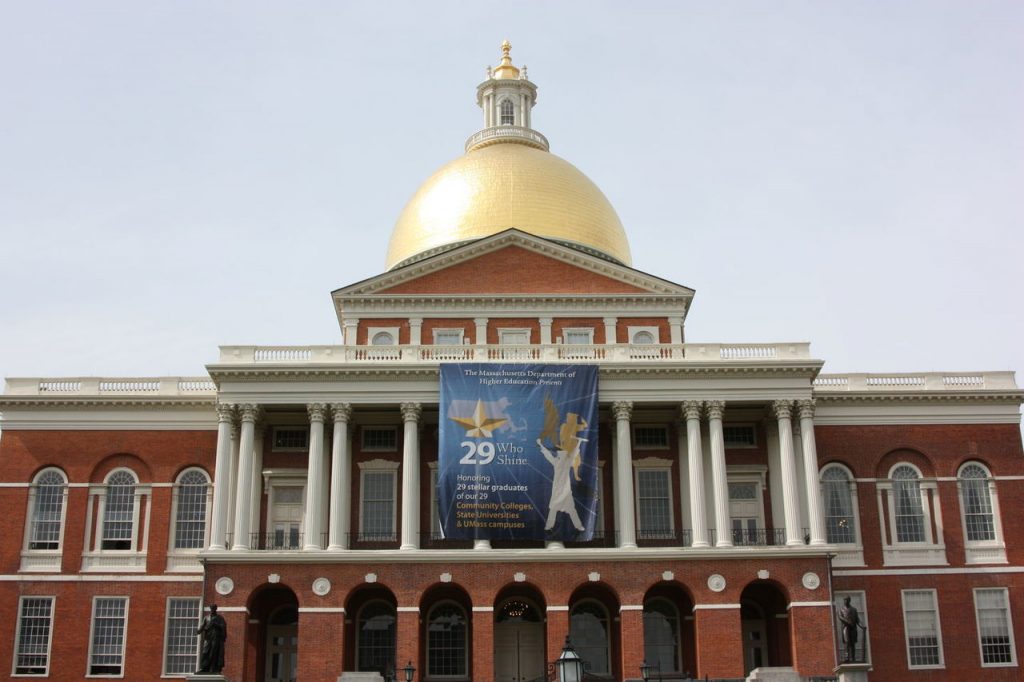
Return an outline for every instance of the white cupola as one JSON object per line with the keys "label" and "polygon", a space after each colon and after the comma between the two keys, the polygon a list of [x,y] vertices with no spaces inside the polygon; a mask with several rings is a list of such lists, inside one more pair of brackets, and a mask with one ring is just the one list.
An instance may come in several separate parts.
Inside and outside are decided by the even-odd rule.
{"label": "white cupola", "polygon": [[549,147],[546,138],[532,128],[532,109],[537,99],[537,86],[528,80],[526,65],[521,69],[512,64],[510,56],[511,44],[507,40],[502,43],[502,59],[497,67],[487,67],[487,79],[477,86],[477,102],[484,114],[484,128],[469,138],[466,144],[467,151],[499,142],[509,142],[523,144],[548,151]]}

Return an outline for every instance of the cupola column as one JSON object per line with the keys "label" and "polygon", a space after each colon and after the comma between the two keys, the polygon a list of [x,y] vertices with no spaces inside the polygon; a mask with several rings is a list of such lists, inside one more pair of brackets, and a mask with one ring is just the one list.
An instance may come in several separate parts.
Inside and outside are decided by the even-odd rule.
{"label": "cupola column", "polygon": [[225,550],[228,512],[228,507],[230,496],[227,486],[229,479],[231,448],[231,434],[234,409],[232,405],[219,403],[216,408],[218,415],[218,435],[215,464],[211,521],[210,550]]}
{"label": "cupola column", "polygon": [[346,543],[350,525],[351,485],[350,477],[351,461],[351,453],[349,437],[349,424],[352,412],[351,404],[343,403],[331,405],[334,423],[332,439],[332,456],[328,550],[339,551],[348,548]]}
{"label": "cupola column", "polygon": [[306,495],[304,515],[304,550],[318,550],[322,548],[321,541],[322,528],[321,523],[324,501],[322,497],[323,487],[322,483],[326,473],[326,466],[324,450],[324,422],[326,410],[324,404],[314,403],[307,406],[310,421],[309,444],[309,453],[307,469]]}
{"label": "cupola column", "polygon": [[804,461],[805,482],[807,493],[808,516],[810,528],[810,545],[822,545],[827,544],[818,476],[818,466],[814,428],[814,419],[815,403],[813,399],[798,401],[797,406],[799,413],[801,438]]}
{"label": "cupola column", "polygon": [[258,406],[250,404],[241,406],[241,428],[239,448],[239,460],[237,475],[232,550],[237,551],[248,550],[249,546],[253,485],[253,472],[255,445],[255,425],[258,415]]}
{"label": "cupola column", "polygon": [[605,317],[603,319],[605,339],[605,345],[614,345],[617,341],[617,317]]}
{"label": "cupola column", "polygon": [[419,425],[422,409],[420,403],[401,403],[401,409],[404,426],[403,437],[401,543],[400,550],[415,550],[420,546],[418,541],[420,509],[419,480],[420,456],[418,436]]}
{"label": "cupola column", "polygon": [[728,485],[724,446],[724,436],[722,423],[725,401],[707,401],[705,405],[709,423],[709,436],[711,452],[716,532],[716,547],[733,547],[730,531]]}
{"label": "cupola column", "polygon": [[705,500],[704,495],[704,475],[700,420],[702,404],[698,401],[687,401],[682,404],[682,411],[685,421],[688,462],[688,486],[690,498],[690,509],[692,532],[692,547],[697,548],[709,548]]}
{"label": "cupola column", "polygon": [[778,400],[773,403],[773,409],[778,421],[778,425],[783,502],[787,545],[803,545],[800,529],[799,499],[796,470],[794,455],[791,418],[793,405],[791,400]]}
{"label": "cupola column", "polygon": [[615,462],[615,480],[617,508],[616,512],[620,548],[637,548],[636,539],[631,441],[630,422],[633,406],[632,402],[620,401],[612,404],[612,413],[616,423]]}

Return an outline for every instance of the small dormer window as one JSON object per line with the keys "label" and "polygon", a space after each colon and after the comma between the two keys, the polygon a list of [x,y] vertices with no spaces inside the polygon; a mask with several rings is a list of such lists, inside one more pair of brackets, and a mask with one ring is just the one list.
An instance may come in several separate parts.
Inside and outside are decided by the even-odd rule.
{"label": "small dormer window", "polygon": [[500,125],[514,125],[515,122],[514,117],[514,107],[511,100],[506,99],[501,101],[500,106]]}
{"label": "small dormer window", "polygon": [[384,346],[395,345],[394,336],[388,332],[379,332],[374,334],[371,340],[371,345]]}

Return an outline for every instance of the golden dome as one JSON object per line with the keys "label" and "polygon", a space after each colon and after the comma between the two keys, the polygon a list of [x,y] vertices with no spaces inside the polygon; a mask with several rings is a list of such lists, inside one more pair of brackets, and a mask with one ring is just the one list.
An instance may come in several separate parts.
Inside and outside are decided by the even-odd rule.
{"label": "golden dome", "polygon": [[503,142],[473,149],[440,169],[423,184],[402,211],[391,236],[386,263],[388,269],[460,243],[485,237],[512,228],[598,253],[627,265],[631,263],[630,251],[623,227],[614,209],[596,185],[570,163],[546,151],[522,144]]}

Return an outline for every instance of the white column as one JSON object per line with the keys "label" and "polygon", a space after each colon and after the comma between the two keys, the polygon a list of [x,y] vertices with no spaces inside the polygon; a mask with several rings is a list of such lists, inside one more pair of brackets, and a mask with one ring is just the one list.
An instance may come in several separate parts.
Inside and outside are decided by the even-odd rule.
{"label": "white column", "polygon": [[[233,535],[237,496],[238,474],[238,468],[240,452],[240,425],[236,423],[232,425],[231,440],[231,447],[227,481],[228,501],[228,505],[227,528]],[[227,549],[231,548],[232,543],[225,543]]]}
{"label": "white column", "polygon": [[612,404],[612,413],[616,423],[615,477],[618,505],[616,509],[616,516],[618,521],[619,541],[619,548],[636,548],[635,510],[634,505],[632,455],[631,450],[630,421],[633,404],[627,401],[619,401]]}
{"label": "white column", "polygon": [[351,468],[351,455],[348,430],[352,409],[346,402],[332,405],[334,424],[332,442],[332,456],[329,531],[329,543],[328,550],[335,551],[346,549],[350,522],[351,490],[350,472]]}
{"label": "white column", "polygon": [[248,550],[250,546],[252,485],[255,444],[255,423],[259,408],[252,404],[240,405],[241,419],[241,427],[239,453],[239,463],[237,475],[232,550],[239,551]]}
{"label": "white column", "polygon": [[359,321],[358,318],[345,318],[342,323],[343,329],[343,342],[345,346],[355,346],[357,342],[358,325]]}
{"label": "white column", "polygon": [[682,412],[686,422],[688,463],[688,486],[690,498],[690,510],[692,530],[692,547],[697,548],[704,548],[709,547],[705,500],[704,495],[704,477],[700,422],[701,403],[697,401],[685,401],[682,406]]}
{"label": "white column", "polygon": [[724,446],[724,437],[722,425],[722,419],[725,405],[725,401],[707,401],[706,407],[709,423],[709,432],[711,452],[715,518],[717,539],[715,543],[717,547],[732,547],[729,511],[728,485]]}
{"label": "white column", "polygon": [[605,317],[603,320],[605,331],[605,345],[613,345],[617,343],[617,317]]}
{"label": "white column", "polygon": [[404,425],[402,476],[402,508],[401,543],[400,550],[413,550],[418,548],[419,516],[419,469],[420,457],[418,437],[419,421],[422,410],[420,403],[401,403],[401,409]]}
{"label": "white column", "polygon": [[410,345],[422,345],[422,318],[411,318],[408,320],[410,327]]}
{"label": "white column", "polygon": [[257,420],[255,428],[254,448],[251,495],[251,504],[249,508],[250,522],[250,538],[252,533],[261,531],[260,522],[261,502],[263,494],[263,480],[262,468],[264,440],[264,426]]}
{"label": "white column", "polygon": [[672,316],[668,318],[670,329],[670,343],[674,345],[678,345],[683,343],[682,328],[683,330],[683,320],[682,316]]}
{"label": "white column", "polygon": [[542,317],[538,319],[540,327],[540,344],[544,345],[548,345],[552,344],[552,328],[553,318],[549,317]]}
{"label": "white column", "polygon": [[475,345],[482,346],[487,344],[487,336],[488,318],[474,318],[475,331],[474,340]]}
{"label": "white column", "polygon": [[797,404],[799,410],[801,438],[803,453],[807,503],[810,532],[810,545],[817,545],[827,544],[821,499],[813,418],[815,407],[815,400],[800,400]]}
{"label": "white column", "polygon": [[793,449],[791,416],[792,410],[792,401],[786,400],[778,400],[773,403],[773,408],[778,421],[780,460],[782,471],[782,488],[785,521],[786,539],[786,545],[803,545],[799,523],[799,500],[797,486],[797,480]]}
{"label": "white column", "polygon": [[[228,511],[229,493],[227,489],[230,466],[232,421],[233,415],[233,406],[221,403],[216,406],[218,417],[218,435],[215,464],[211,521],[210,550],[225,550]],[[92,501],[90,497],[90,510]]]}
{"label": "white column", "polygon": [[321,550],[321,534],[320,511],[324,503],[321,493],[322,489],[322,480],[325,475],[324,430],[325,405],[314,403],[307,406],[310,421],[309,448],[304,516],[304,550]]}

